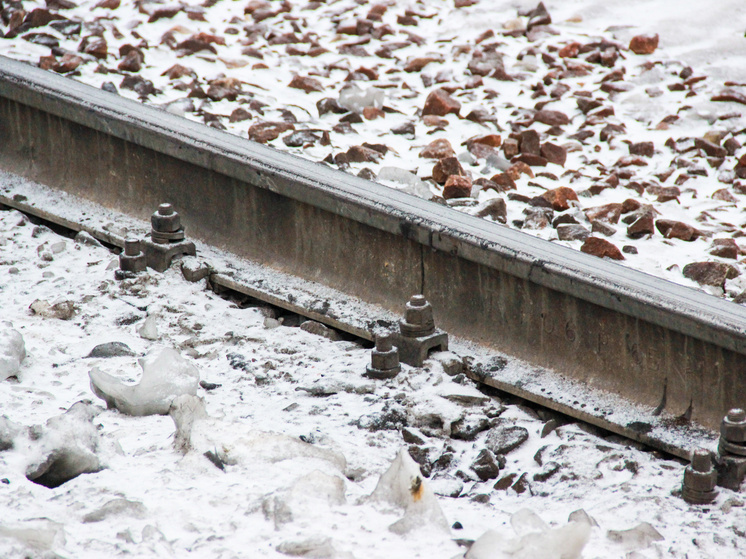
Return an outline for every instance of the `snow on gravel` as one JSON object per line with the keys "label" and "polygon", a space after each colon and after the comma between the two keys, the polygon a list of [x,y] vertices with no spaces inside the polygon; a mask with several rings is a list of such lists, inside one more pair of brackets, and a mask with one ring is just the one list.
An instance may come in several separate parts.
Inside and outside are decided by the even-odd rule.
{"label": "snow on gravel", "polygon": [[[222,299],[199,283],[186,283],[175,265],[163,274],[148,271],[130,279],[115,280],[116,256],[105,248],[58,235],[14,210],[0,210],[0,306],[3,310],[2,347],[22,361],[14,375],[0,382],[0,557],[289,557],[429,557],[483,559],[497,557],[742,557],[746,530],[740,495],[723,489],[712,506],[688,506],[678,494],[685,465],[624,440],[522,403],[484,394],[463,375],[449,376],[440,361],[430,360],[420,369],[405,366],[395,379],[377,382],[361,377],[371,354],[354,341],[332,341],[299,328],[297,316],[287,315],[281,324],[274,309],[254,306],[244,298]],[[129,385],[141,382],[140,356],[165,356],[190,378],[197,369],[201,383],[194,397],[188,381],[171,407],[172,415],[131,416],[109,408],[92,391],[90,379],[105,372]],[[139,401],[162,395],[155,392],[135,396]],[[65,472],[86,472],[65,482]]]}
{"label": "snow on gravel", "polygon": [[[263,0],[190,2],[50,1],[9,2],[2,12],[5,40],[0,40],[0,52],[202,122],[340,168],[538,236],[739,302],[746,299],[741,246],[746,169],[743,144],[746,74],[742,2],[724,1],[703,11],[701,1],[640,1],[611,3],[588,0],[546,2],[546,12],[532,2],[496,0],[273,2]],[[443,149],[423,158],[423,149],[437,139]],[[436,90],[446,94],[443,105],[426,101]],[[449,154],[459,159],[440,163]],[[539,137],[524,137],[532,129]]]}

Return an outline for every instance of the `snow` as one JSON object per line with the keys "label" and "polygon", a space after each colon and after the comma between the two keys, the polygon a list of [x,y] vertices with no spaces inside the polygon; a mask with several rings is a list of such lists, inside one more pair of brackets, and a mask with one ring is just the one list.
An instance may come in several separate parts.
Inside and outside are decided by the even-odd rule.
{"label": "snow", "polygon": [[[679,496],[685,463],[584,424],[509,398],[485,394],[443,359],[429,359],[423,368],[406,367],[395,379],[373,382],[362,377],[370,355],[359,343],[327,339],[280,312],[217,296],[200,283],[185,283],[176,265],[161,275],[148,270],[135,279],[115,280],[116,256],[84,234],[66,239],[15,211],[0,211],[0,511],[0,557],[272,557],[406,558],[579,557],[743,557],[746,545],[742,495],[723,488],[712,506],[688,506]],[[216,115],[228,130],[246,138],[247,123],[227,121],[234,104],[188,99],[160,73],[175,62],[189,64],[204,81],[218,76],[237,77],[256,100],[269,103],[264,119],[281,119],[281,109],[291,111],[301,127],[329,128],[332,114],[316,118],[315,102],[327,94],[356,105],[389,106],[395,111],[357,127],[353,135],[333,135],[335,153],[365,141],[386,143],[391,149],[378,164],[351,164],[352,173],[370,165],[385,183],[423,197],[441,192],[424,181],[432,166],[417,154],[431,139],[449,138],[467,168],[472,156],[458,145],[468,137],[497,130],[448,115],[445,130],[429,128],[417,120],[413,139],[388,132],[411,119],[427,94],[418,73],[403,78],[409,88],[365,86],[342,91],[345,68],[379,62],[380,86],[388,85],[385,71],[397,62],[367,58],[350,65],[333,51],[343,38],[331,34],[330,12],[370,8],[343,0],[322,4],[321,12],[304,12],[334,48],[312,61],[268,47],[262,69],[228,62],[246,60],[237,40],[219,48],[219,58],[207,53],[181,58],[160,43],[168,30],[181,39],[210,25],[220,34],[234,15],[244,23],[244,3],[219,2],[216,9],[205,8],[207,25],[179,16],[149,23],[132,2],[113,12],[84,1],[65,15],[99,21],[112,53],[139,34],[150,46],[143,75],[164,91],[149,101],[195,119],[191,106]],[[661,42],[650,70],[643,64],[650,59],[628,53],[623,64],[633,90],[612,95],[608,101],[631,141],[654,140],[658,149],[644,174],[667,168],[672,155],[661,148],[668,138],[699,137],[710,131],[732,133],[746,126],[742,116],[720,120],[740,107],[708,101],[725,81],[746,82],[743,43],[743,3],[725,0],[703,10],[702,2],[566,0],[546,3],[561,36],[541,39],[550,46],[597,36],[613,37],[625,45],[633,34],[659,33]],[[401,61],[430,51],[441,58],[424,69],[429,77],[463,75],[464,59],[453,51],[453,37],[466,44],[488,29],[522,27],[516,8],[532,8],[535,2],[485,1],[455,12],[450,1],[399,5],[449,15],[421,20],[414,32],[431,40],[396,51]],[[730,179],[728,169],[689,179],[677,204],[641,195],[669,218],[690,222],[706,211],[710,217],[697,225],[714,238],[732,235],[726,223],[741,224],[742,202],[724,203],[710,196]],[[491,106],[503,127],[513,112],[534,107],[523,86],[540,80],[545,70],[541,57],[517,55],[530,45],[522,39],[505,43],[508,71],[527,73],[525,83],[485,81],[499,93],[492,104],[476,94],[462,98],[462,115],[481,105]],[[625,264],[692,286],[679,272],[687,261],[706,258],[710,238],[687,243],[658,236],[638,241],[626,239],[621,229],[609,239],[639,248]],[[497,478],[482,482],[470,467],[489,439],[488,430],[469,440],[451,438],[453,423],[479,419],[527,430],[528,440],[507,454]],[[577,141],[566,165],[582,174],[573,185],[579,192],[595,183],[597,161],[609,166],[628,152],[623,142],[609,142],[591,154]],[[90,371],[112,394],[139,390],[133,402],[147,401],[156,415],[132,415],[105,408],[90,387]],[[50,49],[20,39],[0,41],[1,53],[36,63]],[[686,65],[708,77],[693,98],[666,88]],[[327,92],[310,94],[285,88],[293,75],[312,71],[315,60]],[[98,87],[122,76],[98,73],[94,61],[81,65],[79,79]],[[124,343],[137,355],[87,358],[94,347],[113,342]],[[520,177],[518,192],[533,197],[555,184],[548,178]],[[155,367],[158,355],[175,368],[172,386],[158,385],[163,369],[138,366],[138,357]],[[469,169],[475,178],[507,167],[504,158],[495,157]],[[607,189],[582,207],[620,201],[633,191]],[[511,363],[500,378],[530,385],[535,379]],[[601,406],[622,424],[628,409],[611,397]],[[547,390],[584,398],[583,386],[544,385]],[[323,159],[331,148],[290,149],[311,159]],[[523,205],[508,203],[508,224],[523,219]],[[725,284],[728,297],[744,291],[742,277]],[[654,128],[667,113],[681,116],[668,130]],[[402,425],[419,434],[422,444],[404,442]],[[557,241],[549,228],[531,233],[578,248],[578,241]],[[572,113],[575,109],[568,98],[550,107]],[[581,77],[568,81],[575,90],[594,84]],[[65,48],[75,51],[80,38],[59,39]],[[499,195],[490,191],[478,191],[480,204]],[[274,289],[295,289],[278,275]],[[51,471],[49,487],[32,481]],[[24,1],[27,11],[43,2]]]}
{"label": "snow", "polygon": [[[548,549],[582,557],[623,557],[634,548],[637,557],[742,556],[746,531],[740,495],[723,488],[712,507],[689,506],[678,495],[685,464],[558,415],[557,427],[541,438],[548,412],[486,395],[453,369],[453,354],[438,355],[419,370],[406,366],[395,379],[374,382],[362,377],[370,352],[352,341],[333,341],[293,326],[293,319],[268,330],[264,325],[268,309],[238,305],[182,278],[177,264],[163,274],[147,271],[134,279],[114,280],[116,257],[104,247],[65,239],[13,210],[0,212],[0,278],[0,302],[5,318],[24,338],[27,355],[17,376],[0,382],[2,417],[0,424],[0,557],[24,557],[179,556],[240,557],[250,550],[253,557],[314,556],[325,557],[460,557],[468,550],[457,543],[478,540],[489,557],[515,550],[514,558]],[[104,407],[91,390],[87,372],[98,365],[134,386],[141,374],[136,357],[157,354],[169,347],[199,371],[205,387],[170,401],[170,416],[132,416]],[[527,429],[528,440],[508,454],[497,478],[482,483],[469,468],[489,437],[484,431],[471,440],[450,438],[453,422],[482,418]],[[54,488],[28,480],[45,460],[61,450],[75,457],[81,474]],[[74,314],[66,319],[30,312],[35,300],[68,301]],[[88,357],[93,349],[112,342],[125,343],[137,356]],[[158,316],[159,340],[141,338],[138,331],[151,316]],[[67,247],[48,261],[36,248],[64,241]],[[401,423],[422,438],[421,446],[402,441]],[[428,478],[409,455],[427,456]],[[533,476],[548,472],[552,462],[559,466],[555,474],[540,482]],[[512,477],[508,489],[494,489],[494,483]],[[413,500],[412,487],[420,491],[421,500]],[[542,517],[535,523],[524,508]],[[526,479],[527,491],[513,482]]]}

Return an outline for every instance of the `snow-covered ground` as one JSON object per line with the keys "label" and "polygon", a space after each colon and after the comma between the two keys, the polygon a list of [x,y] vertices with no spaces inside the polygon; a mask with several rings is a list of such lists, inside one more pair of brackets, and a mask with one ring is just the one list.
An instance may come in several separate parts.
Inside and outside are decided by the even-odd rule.
{"label": "snow-covered ground", "polygon": [[[242,298],[225,299],[181,277],[178,263],[163,275],[150,271],[131,279],[115,280],[116,256],[103,247],[60,236],[14,210],[0,211],[0,304],[3,309],[0,350],[23,361],[0,384],[0,557],[290,557],[462,557],[471,539],[479,541],[467,557],[477,559],[500,557],[741,557],[746,546],[742,496],[724,489],[711,507],[689,506],[678,495],[684,464],[540,409],[481,393],[443,357],[419,369],[406,366],[392,381],[373,381],[362,377],[371,352],[353,341],[332,341],[297,326],[297,317],[250,305]],[[107,407],[92,391],[91,378],[101,392],[103,374],[113,375],[109,382],[149,385],[150,390],[129,396],[121,386],[117,407],[163,399],[164,395],[182,393],[167,415],[132,416]],[[115,357],[102,357],[100,345],[114,342]],[[139,359],[144,356],[148,380],[142,381]],[[51,489],[72,472],[87,472]],[[420,462],[424,477],[401,449]],[[13,332],[23,337],[25,357]]]}
{"label": "snow-covered ground", "polygon": [[[317,161],[325,159],[343,169],[451,205],[562,244],[619,259],[623,264],[741,302],[745,288],[740,241],[746,164],[739,166],[746,125],[740,102],[712,100],[727,88],[745,103],[746,64],[743,2],[723,1],[706,7],[693,0],[611,2],[591,0],[546,1],[550,26],[531,2],[512,0],[401,2],[314,1],[188,2],[53,1],[45,13],[42,0],[9,3],[3,12],[5,40],[0,40],[0,52],[229,131]],[[537,132],[542,145],[554,146],[554,163],[515,166],[497,144],[529,129]],[[436,139],[449,144],[432,157],[455,154],[461,163],[434,170],[439,159],[421,156],[424,148]],[[629,48],[632,37],[658,35],[658,46],[651,54],[636,54]],[[456,103],[424,116],[428,96],[440,88]],[[554,198],[555,188],[572,188],[569,203]],[[589,234],[609,243],[584,244],[583,237]],[[442,183],[453,174],[461,176],[446,188]],[[630,144],[653,142],[632,151]],[[537,115],[538,108],[558,113]]]}

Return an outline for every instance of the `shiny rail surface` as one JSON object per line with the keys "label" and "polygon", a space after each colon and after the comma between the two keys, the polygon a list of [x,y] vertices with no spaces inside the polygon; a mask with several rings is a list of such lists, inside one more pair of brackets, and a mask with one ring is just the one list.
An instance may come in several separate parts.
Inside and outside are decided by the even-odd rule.
{"label": "shiny rail surface", "polygon": [[[746,373],[746,308],[525,234],[275,150],[9,59],[0,58],[0,169],[143,220],[163,201],[170,201],[181,214],[191,237],[275,270],[346,293],[390,313],[398,313],[410,295],[423,292],[435,308],[438,325],[455,336],[552,371],[580,386],[611,393],[671,417],[684,417],[713,430],[729,408],[744,405]],[[472,372],[482,382],[529,397],[538,391],[488,372]],[[571,395],[563,396],[578,405],[560,405],[561,411],[588,415]],[[369,336],[357,325],[356,335]]]}

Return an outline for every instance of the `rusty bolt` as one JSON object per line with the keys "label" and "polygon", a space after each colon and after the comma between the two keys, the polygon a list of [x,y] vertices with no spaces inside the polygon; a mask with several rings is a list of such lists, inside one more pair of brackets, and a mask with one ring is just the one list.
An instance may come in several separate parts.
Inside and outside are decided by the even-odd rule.
{"label": "rusty bolt", "polygon": [[746,442],[746,413],[743,409],[735,408],[729,411],[722,421],[720,431],[723,438],[729,442],[738,443],[742,443]]}
{"label": "rusty bolt", "polygon": [[432,306],[427,301],[422,294],[412,296],[409,302],[406,304],[405,317],[400,323],[400,330],[402,335],[406,337],[421,337],[431,335],[435,330]]}
{"label": "rusty bolt", "polygon": [[721,456],[735,455],[742,456],[746,456],[746,413],[743,409],[735,408],[729,411],[722,421],[720,430],[721,434],[718,449]]}
{"label": "rusty bolt", "polygon": [[398,349],[393,346],[392,336],[388,334],[383,335],[377,335],[375,339],[376,346],[371,353],[371,363],[366,370],[365,376],[369,378],[380,379],[394,378],[401,370]]}
{"label": "rusty bolt", "polygon": [[119,255],[119,259],[120,269],[123,271],[136,273],[144,271],[147,266],[147,260],[145,255],[141,250],[140,241],[137,239],[130,238],[125,240],[124,252]]}
{"label": "rusty bolt", "polygon": [[151,217],[151,237],[154,242],[160,244],[165,244],[184,240],[184,230],[181,224],[180,215],[174,210],[172,205],[164,202]]}
{"label": "rusty bolt", "polygon": [[705,504],[712,503],[717,496],[718,492],[715,488],[717,481],[717,472],[713,466],[710,452],[706,449],[700,448],[693,452],[690,465],[686,467],[682,487],[682,496],[684,500],[691,504]]}
{"label": "rusty bolt", "polygon": [[125,240],[124,254],[127,256],[138,256],[141,252],[140,243],[141,242],[137,239],[130,238]]}
{"label": "rusty bolt", "polygon": [[171,204],[165,203],[159,206],[158,211],[152,214],[151,219],[152,230],[161,233],[173,233],[178,231],[181,227],[180,218],[179,214],[175,212]]}

